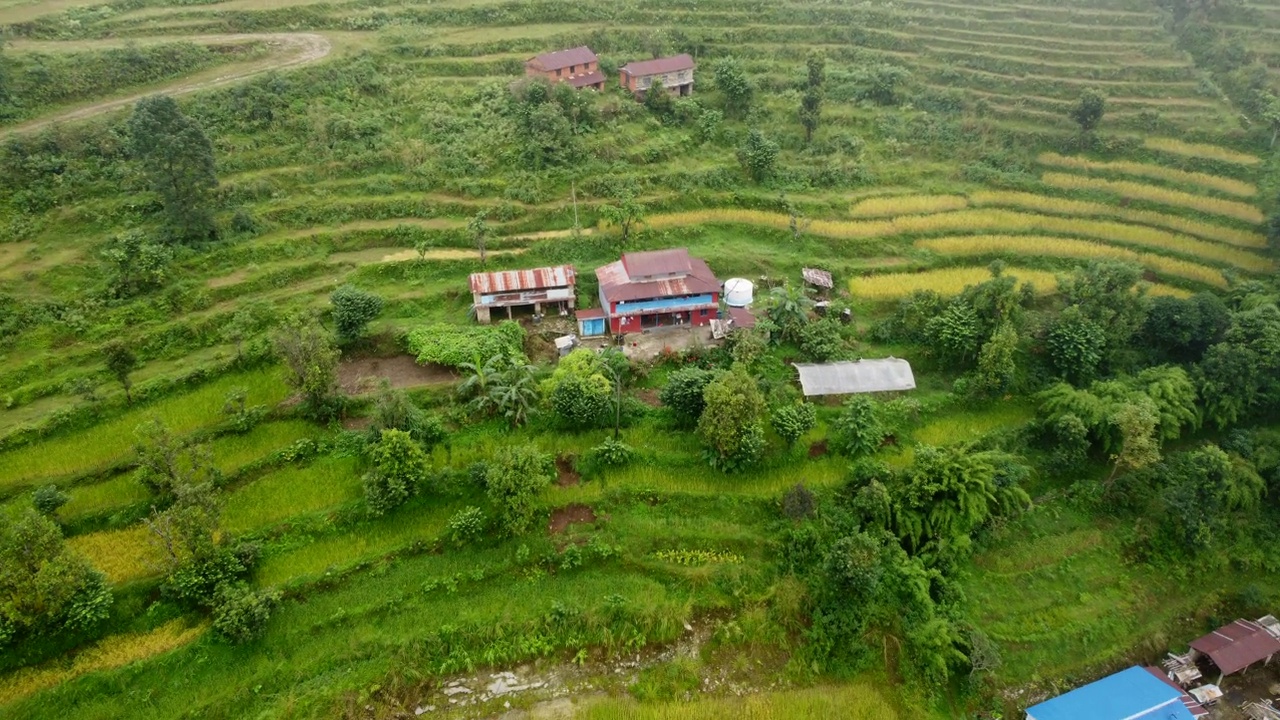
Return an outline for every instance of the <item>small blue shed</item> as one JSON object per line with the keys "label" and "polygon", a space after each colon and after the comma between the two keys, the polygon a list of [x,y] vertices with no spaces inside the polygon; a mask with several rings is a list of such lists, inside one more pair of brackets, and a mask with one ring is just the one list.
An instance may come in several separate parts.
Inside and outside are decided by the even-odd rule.
{"label": "small blue shed", "polygon": [[1027,709],[1026,720],[1194,720],[1194,716],[1183,702],[1181,692],[1158,678],[1144,668],[1135,666],[1031,707]]}

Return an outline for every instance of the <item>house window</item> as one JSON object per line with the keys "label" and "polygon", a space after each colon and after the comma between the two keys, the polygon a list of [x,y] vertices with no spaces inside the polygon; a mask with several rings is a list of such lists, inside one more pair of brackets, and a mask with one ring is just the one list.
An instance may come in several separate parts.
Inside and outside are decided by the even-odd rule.
{"label": "house window", "polygon": [[576,66],[572,64],[569,68],[570,76],[574,75],[576,70]]}
{"label": "house window", "polygon": [[563,69],[557,69],[556,72],[556,76],[558,77],[562,77]]}

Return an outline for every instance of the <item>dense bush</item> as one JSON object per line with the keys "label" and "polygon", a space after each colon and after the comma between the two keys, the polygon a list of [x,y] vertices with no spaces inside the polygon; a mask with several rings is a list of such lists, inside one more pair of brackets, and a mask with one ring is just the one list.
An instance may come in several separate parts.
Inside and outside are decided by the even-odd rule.
{"label": "dense bush", "polygon": [[212,605],[212,627],[223,638],[233,643],[239,644],[251,641],[261,635],[271,614],[273,608],[280,598],[278,591],[268,590],[257,593],[245,582],[223,584],[217,591]]}
{"label": "dense bush", "polygon": [[708,460],[715,467],[725,472],[734,472],[744,470],[756,464],[762,457],[765,444],[763,422],[766,410],[764,399],[754,379],[738,364],[733,369],[709,383],[704,393],[705,407],[697,426],[697,433],[704,443]]}
{"label": "dense bush", "polygon": [[486,525],[486,517],[479,507],[469,506],[454,514],[447,522],[446,531],[448,538],[454,545],[461,547],[469,544],[477,540],[483,535]]}
{"label": "dense bush", "polygon": [[880,447],[886,435],[886,431],[881,421],[876,403],[865,396],[855,395],[846,401],[840,414],[831,424],[829,442],[832,450],[848,457],[855,458],[874,454]]}
{"label": "dense bush", "polygon": [[773,428],[780,438],[790,447],[802,436],[816,425],[816,412],[813,406],[807,403],[801,402],[781,406],[776,408],[772,411],[770,420]]}
{"label": "dense bush", "polygon": [[333,309],[333,317],[339,342],[349,344],[359,339],[364,333],[366,326],[379,315],[385,303],[380,296],[345,284],[333,292],[330,297]]}
{"label": "dense bush", "polygon": [[538,514],[538,500],[542,490],[551,484],[555,477],[555,469],[552,457],[539,451],[534,445],[504,446],[485,467],[485,484],[488,497],[498,511],[497,521],[501,530],[508,535],[520,535],[530,530]]}
{"label": "dense bush", "polygon": [[705,408],[704,393],[707,387],[717,376],[715,372],[694,367],[680,369],[671,373],[659,396],[662,404],[670,409],[681,427],[690,428],[695,427]]}
{"label": "dense bush", "polygon": [[369,453],[373,468],[364,478],[365,499],[372,514],[381,515],[401,505],[416,493],[427,476],[428,461],[421,448],[406,431],[392,429],[382,430],[378,441],[370,449]]}
{"label": "dense bush", "polygon": [[50,484],[41,486],[33,493],[32,504],[37,511],[46,516],[52,516],[64,505],[70,500],[70,496],[63,492],[55,485]]}
{"label": "dense bush", "polygon": [[417,329],[409,333],[407,343],[410,352],[415,354],[419,363],[432,363],[456,368],[468,363],[483,362],[495,357],[515,357],[523,360],[525,333],[518,323],[504,321],[494,325],[482,325],[466,326],[439,324]]}

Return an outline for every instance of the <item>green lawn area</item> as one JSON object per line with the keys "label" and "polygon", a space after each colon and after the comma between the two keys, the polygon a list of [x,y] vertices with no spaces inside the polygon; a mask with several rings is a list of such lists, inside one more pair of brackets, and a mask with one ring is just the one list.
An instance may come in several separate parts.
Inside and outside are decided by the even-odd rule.
{"label": "green lawn area", "polygon": [[325,457],[305,466],[289,466],[270,473],[231,493],[224,508],[223,521],[227,530],[239,533],[265,528],[289,518],[336,507],[361,497],[361,477],[356,471],[355,458],[333,458]]}

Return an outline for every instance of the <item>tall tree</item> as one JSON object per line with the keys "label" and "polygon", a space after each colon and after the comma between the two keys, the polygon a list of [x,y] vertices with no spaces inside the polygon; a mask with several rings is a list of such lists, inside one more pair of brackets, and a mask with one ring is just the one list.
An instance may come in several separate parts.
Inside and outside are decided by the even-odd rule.
{"label": "tall tree", "polygon": [[706,445],[708,458],[713,466],[726,472],[732,472],[745,469],[758,462],[764,450],[764,437],[763,422],[766,411],[765,401],[754,379],[738,364],[733,369],[711,382],[704,392],[705,407],[697,426],[697,433]]}
{"label": "tall tree", "polygon": [[117,298],[123,299],[132,297],[163,285],[167,277],[173,254],[170,247],[150,239],[146,233],[134,230],[115,236],[108,240],[100,253],[106,267],[107,282],[111,293]]}
{"label": "tall tree", "polygon": [[802,97],[800,112],[800,121],[805,130],[806,136],[806,143],[810,143],[814,133],[819,126],[824,92],[825,72],[825,57],[817,53],[812,53],[807,60],[807,78],[805,91]]}
{"label": "tall tree", "polygon": [[131,376],[132,372],[138,368],[140,364],[136,356],[124,341],[116,340],[107,344],[104,349],[104,358],[108,371],[119,381],[126,393],[126,399],[128,404],[132,403],[131,389],[133,384]]}
{"label": "tall tree", "polygon": [[380,296],[348,285],[344,285],[332,293],[330,298],[333,309],[333,316],[338,338],[341,343],[348,344],[356,341],[363,335],[368,323],[375,319],[382,310],[384,302]]}
{"label": "tall tree", "polygon": [[216,239],[216,232],[211,207],[211,192],[217,185],[212,145],[197,121],[184,115],[173,98],[163,95],[145,97],[138,102],[128,125],[132,153],[139,161],[163,203],[167,230],[174,239],[181,242],[198,242]]}
{"label": "tall tree", "polygon": [[1096,129],[1104,116],[1106,99],[1098,89],[1089,88],[1084,90],[1070,113],[1071,118],[1079,125],[1082,132],[1089,133]]}
{"label": "tall tree", "polygon": [[754,87],[737,59],[731,56],[722,59],[716,64],[713,78],[715,88],[719,90],[724,97],[725,105],[725,115],[732,117],[744,117],[750,109],[754,94]]}
{"label": "tall tree", "polygon": [[511,535],[518,535],[530,530],[537,515],[539,496],[555,477],[555,467],[551,456],[541,452],[533,445],[514,446],[508,445],[500,449],[487,467],[485,474],[486,493],[498,512],[498,522],[503,531]]}
{"label": "tall tree", "polygon": [[766,136],[759,129],[751,129],[743,143],[738,149],[737,154],[738,161],[746,173],[754,182],[762,183],[768,180],[774,175],[777,157],[781,149],[778,144]]}
{"label": "tall tree", "polygon": [[337,394],[338,390],[337,369],[340,354],[331,334],[320,325],[312,315],[296,315],[282,324],[274,336],[274,346],[286,369],[285,381],[294,390],[302,394],[305,405],[312,416],[320,420],[328,420],[338,412]]}
{"label": "tall tree", "polygon": [[612,203],[604,204],[600,209],[601,216],[608,222],[616,226],[620,231],[618,253],[624,252],[629,246],[632,232],[645,221],[645,207],[637,201],[634,192],[626,190]]}

